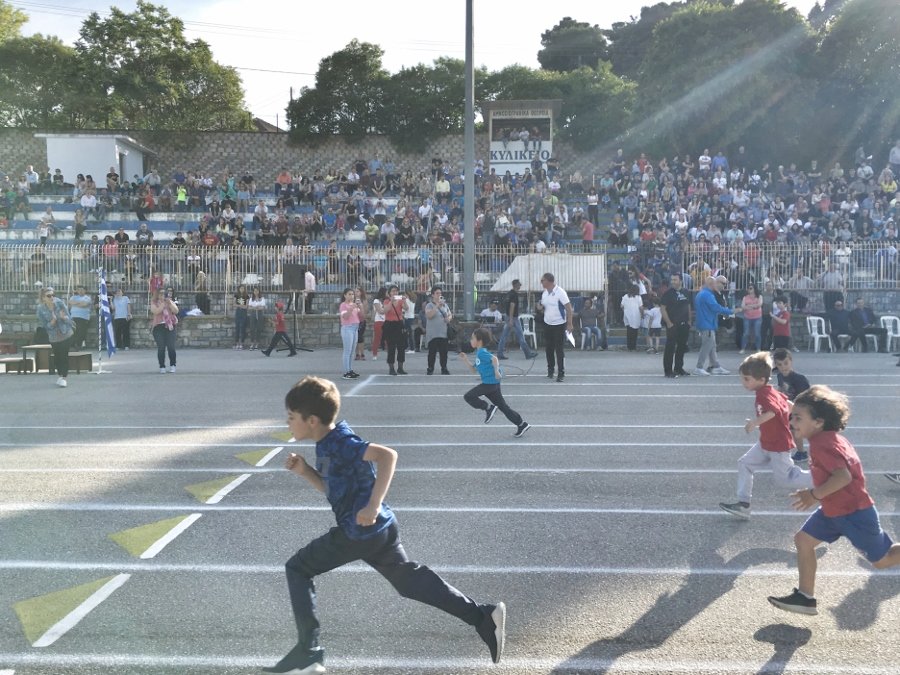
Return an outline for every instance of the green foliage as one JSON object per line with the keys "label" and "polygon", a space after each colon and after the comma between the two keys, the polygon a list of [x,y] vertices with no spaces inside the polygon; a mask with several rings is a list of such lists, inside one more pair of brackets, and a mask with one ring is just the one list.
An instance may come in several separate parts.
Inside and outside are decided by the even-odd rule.
{"label": "green foliage", "polygon": [[570,17],[565,17],[555,26],[541,35],[541,43],[544,47],[537,53],[537,59],[544,70],[569,72],[583,67],[596,68],[599,62],[607,58],[607,42],[602,30],[598,26],[576,21]]}
{"label": "green foliage", "polygon": [[621,77],[636,79],[653,38],[653,32],[658,24],[672,16],[676,11],[685,6],[686,2],[675,2],[669,3],[661,2],[651,6],[642,8],[639,19],[628,22],[614,23],[610,29],[603,31],[604,35],[609,42],[608,57],[614,72]]}
{"label": "green foliage", "polygon": [[82,83],[99,103],[94,112],[97,121],[102,120],[104,126],[140,129],[156,129],[160,128],[210,130],[228,128],[249,128],[249,121],[243,109],[243,95],[240,78],[234,70],[215,63],[208,45],[201,40],[189,41],[185,38],[183,22],[173,16],[163,7],[140,0],[134,13],[126,14],[114,6],[106,19],[93,12],[83,23],[76,49],[82,64],[92,64],[93,77],[86,77]]}
{"label": "green foliage", "polygon": [[354,39],[343,49],[321,60],[317,71],[315,88],[302,88],[299,97],[287,106],[287,116],[293,140],[308,142],[318,137],[334,134],[341,134],[353,139],[379,130],[384,89],[388,75],[381,63],[383,51],[379,46]]}
{"label": "green foliage", "polygon": [[733,144],[747,139],[756,120],[763,119],[771,123],[770,108],[793,88],[802,85],[798,77],[798,56],[811,42],[806,24],[796,11],[787,9],[777,0],[747,0],[739,5],[713,0],[691,2],[657,25],[639,72],[639,99],[633,124],[641,130],[639,136],[648,144],[695,149],[704,145]]}
{"label": "green foliage", "polygon": [[48,129],[78,127],[81,120],[71,112],[73,100],[65,94],[73,91],[72,82],[76,79],[77,69],[74,49],[63,44],[58,38],[38,35],[28,37],[16,37],[0,43],[0,91],[4,92],[0,100],[0,125],[9,126],[40,127]]}
{"label": "green foliage", "polygon": [[14,38],[19,37],[21,28],[27,21],[29,17],[21,11],[13,7],[8,3],[3,0],[0,0],[0,44]]}

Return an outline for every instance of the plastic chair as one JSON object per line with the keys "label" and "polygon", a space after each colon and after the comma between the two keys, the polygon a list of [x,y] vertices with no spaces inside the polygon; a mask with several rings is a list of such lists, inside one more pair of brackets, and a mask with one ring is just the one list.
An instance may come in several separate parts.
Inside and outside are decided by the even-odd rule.
{"label": "plastic chair", "polygon": [[830,338],[825,329],[825,321],[822,317],[812,316],[807,316],[807,328],[809,336],[809,345],[808,349],[812,349],[815,353],[819,353],[819,342],[823,341],[834,349],[834,345],[831,345]]}
{"label": "plastic chair", "polygon": [[892,315],[886,315],[881,317],[880,321],[882,327],[886,329],[886,348],[888,352],[892,351],[894,349],[893,344],[896,342],[900,342],[900,317]]}
{"label": "plastic chair", "polygon": [[531,314],[520,314],[518,317],[522,327],[523,335],[527,343],[529,338],[531,339],[533,348],[537,350],[537,336],[535,330],[535,317]]}

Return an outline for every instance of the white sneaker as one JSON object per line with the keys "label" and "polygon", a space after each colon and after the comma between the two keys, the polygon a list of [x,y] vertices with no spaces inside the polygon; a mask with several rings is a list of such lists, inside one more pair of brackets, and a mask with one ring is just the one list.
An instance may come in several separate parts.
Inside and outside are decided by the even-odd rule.
{"label": "white sneaker", "polygon": [[159,370],[160,375],[161,374],[165,374],[166,372],[166,371],[165,367],[161,367]]}
{"label": "white sneaker", "polygon": [[712,374],[717,375],[729,375],[730,373],[731,372],[726,369],[722,368],[721,366],[716,366],[718,367],[713,368],[711,372]]}
{"label": "white sneaker", "polygon": [[745,350],[744,349],[740,349],[738,353],[741,355],[745,354]]}
{"label": "white sneaker", "polygon": [[413,350],[409,350],[409,349],[404,353],[409,354],[413,354],[416,352]]}
{"label": "white sneaker", "polygon": [[372,356],[372,361],[377,361],[378,359],[378,357],[376,356]]}
{"label": "white sneaker", "polygon": [[67,380],[64,378],[60,377],[56,382],[56,386],[63,388],[67,387]]}
{"label": "white sneaker", "polygon": [[700,368],[695,368],[692,372],[692,374],[699,376],[708,376],[711,374],[704,369]]}
{"label": "white sneaker", "polygon": [[171,365],[168,372],[171,373],[176,373],[176,367],[175,365]]}

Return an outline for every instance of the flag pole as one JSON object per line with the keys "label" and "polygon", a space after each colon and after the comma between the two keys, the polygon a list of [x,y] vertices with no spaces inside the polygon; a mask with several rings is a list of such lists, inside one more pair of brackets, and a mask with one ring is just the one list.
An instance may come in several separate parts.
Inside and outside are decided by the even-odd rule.
{"label": "flag pole", "polygon": [[[107,371],[103,371],[102,347],[103,318],[102,305],[102,297],[100,297],[98,291],[98,308],[97,317],[98,323],[98,367],[95,374],[107,374]],[[97,268],[97,286],[100,290],[100,278],[102,274],[102,268]]]}

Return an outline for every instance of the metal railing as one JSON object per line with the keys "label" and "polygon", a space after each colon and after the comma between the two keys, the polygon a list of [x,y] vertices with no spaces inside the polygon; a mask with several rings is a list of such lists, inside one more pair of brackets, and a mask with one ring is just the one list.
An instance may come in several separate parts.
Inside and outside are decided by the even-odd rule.
{"label": "metal railing", "polygon": [[[285,285],[285,264],[305,265],[315,275],[317,293],[338,293],[346,286],[362,286],[370,295],[381,286],[395,284],[403,290],[422,293],[439,283],[447,294],[460,299],[463,289],[463,253],[461,243],[396,249],[345,246],[340,248],[265,246],[231,247],[125,247],[113,248],[29,243],[0,246],[0,292],[36,291],[42,285],[52,285],[62,292],[71,292],[79,282],[91,290],[97,285],[97,269],[104,268],[111,291],[120,287],[132,296],[148,292],[150,274],[158,269],[165,281],[183,296],[194,291],[198,271],[206,272],[208,293],[230,295],[240,286],[259,287],[266,295],[291,292]],[[900,288],[900,254],[891,242],[863,242],[844,247],[823,242],[812,246],[805,244],[760,243],[722,246],[718,251],[705,246],[642,245],[623,250],[596,245],[587,253],[579,246],[537,253],[532,246],[477,247],[475,277],[479,307],[508,290],[513,277],[521,280],[524,292],[538,291],[541,274],[551,271],[569,292],[586,294],[607,290],[607,266],[619,261],[624,268],[634,265],[650,279],[654,288],[666,283],[673,270],[685,273],[698,284],[707,273],[720,272],[729,278],[731,290],[741,294],[752,282],[763,291],[767,283],[775,290],[793,291],[791,279],[799,269],[811,296],[830,290],[844,292]],[[837,275],[821,276],[828,269]]]}

